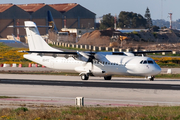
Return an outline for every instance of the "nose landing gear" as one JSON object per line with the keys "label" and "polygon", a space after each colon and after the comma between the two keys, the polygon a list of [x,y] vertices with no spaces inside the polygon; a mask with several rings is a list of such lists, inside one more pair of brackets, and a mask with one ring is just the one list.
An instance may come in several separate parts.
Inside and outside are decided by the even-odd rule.
{"label": "nose landing gear", "polygon": [[148,76],[149,81],[154,81],[154,78],[156,77],[152,76]]}

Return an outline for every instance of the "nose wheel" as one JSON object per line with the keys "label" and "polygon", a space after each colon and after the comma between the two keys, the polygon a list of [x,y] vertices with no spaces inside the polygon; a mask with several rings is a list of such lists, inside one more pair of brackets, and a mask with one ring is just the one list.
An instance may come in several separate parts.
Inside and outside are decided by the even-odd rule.
{"label": "nose wheel", "polygon": [[148,76],[149,81],[154,81],[154,76]]}

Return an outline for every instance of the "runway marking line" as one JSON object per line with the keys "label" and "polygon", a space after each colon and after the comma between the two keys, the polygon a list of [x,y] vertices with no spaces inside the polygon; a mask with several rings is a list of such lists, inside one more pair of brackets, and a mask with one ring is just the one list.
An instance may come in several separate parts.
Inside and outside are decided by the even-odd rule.
{"label": "runway marking line", "polygon": [[[115,103],[117,104],[111,103],[103,103],[99,102],[101,103],[95,102],[85,102],[86,105],[94,105],[99,106],[97,105],[104,106],[117,106],[132,107],[142,107],[143,105],[128,104],[121,104]],[[7,98],[5,99],[0,99],[0,100],[11,101],[19,101],[23,102],[21,101],[35,102],[44,102],[51,103],[49,102],[62,103],[74,103],[74,101],[63,101],[49,100],[32,100],[28,99],[30,100],[26,99],[15,99]]]}

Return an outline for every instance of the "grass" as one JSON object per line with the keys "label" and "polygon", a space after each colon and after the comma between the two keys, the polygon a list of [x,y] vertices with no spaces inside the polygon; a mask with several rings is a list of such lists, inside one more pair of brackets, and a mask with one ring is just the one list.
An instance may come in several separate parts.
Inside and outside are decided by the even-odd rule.
{"label": "grass", "polygon": [[180,54],[177,54],[167,53],[164,55],[161,54],[163,53],[158,53],[152,54],[154,53],[149,53],[146,55],[150,55],[157,56],[155,55],[159,56],[163,56],[161,57],[166,56],[175,56],[179,57],[180,55]]}
{"label": "grass", "polygon": [[14,63],[25,63],[23,64],[27,63],[27,65],[30,61],[23,58],[23,55],[26,53],[21,53],[17,51],[23,50],[27,50],[27,48],[16,48],[10,47],[6,45],[5,45],[2,43],[0,43],[0,63],[7,63],[11,64]]}
{"label": "grass", "polygon": [[180,79],[180,74],[159,74],[154,77],[156,78],[167,78],[176,79]]}
{"label": "grass", "polygon": [[163,119],[170,120],[179,120],[180,118],[180,108],[179,106],[169,107],[164,107],[156,106],[152,107],[148,106],[144,107],[79,107],[66,106],[66,107],[63,106],[58,109],[47,109],[49,108],[38,109],[32,110],[34,109],[22,108],[13,109],[5,108],[0,110],[0,119],[5,120],[5,119],[16,120],[165,120]]}
{"label": "grass", "polygon": [[163,63],[159,63],[158,65],[162,68],[180,68],[180,64],[175,64]]}
{"label": "grass", "polygon": [[9,98],[16,98],[18,97],[14,97],[4,96],[0,96],[0,99]]}

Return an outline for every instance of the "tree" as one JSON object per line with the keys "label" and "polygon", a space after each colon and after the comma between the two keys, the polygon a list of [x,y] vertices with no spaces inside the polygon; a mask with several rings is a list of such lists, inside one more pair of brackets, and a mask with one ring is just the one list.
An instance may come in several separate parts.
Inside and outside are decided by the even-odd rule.
{"label": "tree", "polygon": [[114,16],[113,16],[109,13],[110,14],[103,15],[103,19],[101,21],[100,25],[100,29],[114,28]]}
{"label": "tree", "polygon": [[146,19],[141,15],[136,13],[130,12],[121,11],[118,17],[119,21],[118,19],[118,27],[125,28],[145,28],[146,26]]}
{"label": "tree", "polygon": [[157,26],[152,26],[151,29],[151,31],[158,32],[160,28]]}
{"label": "tree", "polygon": [[152,22],[150,11],[148,7],[147,8],[144,16],[146,19],[147,23],[146,27],[150,29],[153,25]]}
{"label": "tree", "polygon": [[161,27],[161,29],[168,29],[166,28],[168,27],[165,26]]}

